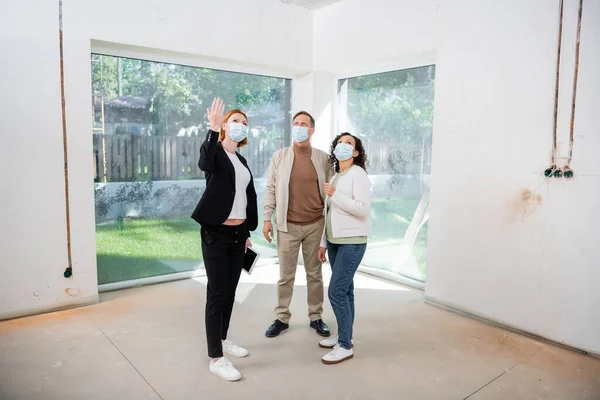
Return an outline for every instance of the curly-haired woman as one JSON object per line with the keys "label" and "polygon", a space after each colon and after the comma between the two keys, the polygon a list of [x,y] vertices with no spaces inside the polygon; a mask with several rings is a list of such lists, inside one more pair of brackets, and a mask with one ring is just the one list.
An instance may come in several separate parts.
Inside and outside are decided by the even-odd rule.
{"label": "curly-haired woman", "polygon": [[369,214],[370,210],[370,182],[366,171],[367,157],[361,140],[349,133],[342,133],[335,138],[331,145],[330,158],[336,173],[325,186],[327,197],[325,212],[326,222],[318,255],[321,262],[326,262],[325,254],[327,250],[332,272],[328,295],[338,323],[338,334],[320,342],[319,347],[333,349],[322,358],[324,364],[336,364],[353,357],[352,333],[354,318],[354,290],[353,279],[356,271],[366,251],[367,237],[370,232]]}

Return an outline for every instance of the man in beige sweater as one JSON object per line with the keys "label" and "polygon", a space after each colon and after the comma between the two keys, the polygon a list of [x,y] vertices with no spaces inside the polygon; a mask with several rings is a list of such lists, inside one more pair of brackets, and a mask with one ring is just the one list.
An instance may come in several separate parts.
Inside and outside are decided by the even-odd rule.
{"label": "man in beige sweater", "polygon": [[293,145],[274,152],[269,169],[264,202],[264,221],[263,234],[270,243],[273,237],[272,216],[274,212],[277,231],[277,246],[280,269],[280,277],[277,290],[278,298],[278,305],[275,309],[276,319],[266,332],[266,337],[275,337],[288,328],[291,315],[289,308],[292,296],[300,246],[302,250],[307,279],[308,299],[308,311],[311,327],[320,335],[326,337],[330,336],[329,327],[322,321],[323,301],[322,265],[317,256],[324,225],[324,183],[328,182],[332,172],[328,154],[311,146],[311,139],[315,129],[315,120],[308,112],[301,111],[294,115],[292,133]]}

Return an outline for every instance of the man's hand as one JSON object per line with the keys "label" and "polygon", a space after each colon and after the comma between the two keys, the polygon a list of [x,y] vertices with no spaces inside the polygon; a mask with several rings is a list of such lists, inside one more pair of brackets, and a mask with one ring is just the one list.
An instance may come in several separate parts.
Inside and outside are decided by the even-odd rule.
{"label": "man's hand", "polygon": [[266,240],[270,243],[272,242],[274,235],[273,226],[271,222],[272,221],[264,221],[263,232],[263,234]]}
{"label": "man's hand", "polygon": [[318,251],[318,259],[321,263],[325,263],[327,262],[326,255],[326,248],[324,247],[320,247]]}

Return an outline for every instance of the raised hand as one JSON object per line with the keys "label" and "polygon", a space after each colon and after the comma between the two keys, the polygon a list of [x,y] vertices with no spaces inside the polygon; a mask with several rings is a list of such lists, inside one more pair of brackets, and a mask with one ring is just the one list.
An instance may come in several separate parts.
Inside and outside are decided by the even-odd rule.
{"label": "raised hand", "polygon": [[210,125],[210,129],[215,132],[220,132],[223,120],[224,108],[224,101],[218,97],[213,100],[211,108],[207,108],[207,115]]}

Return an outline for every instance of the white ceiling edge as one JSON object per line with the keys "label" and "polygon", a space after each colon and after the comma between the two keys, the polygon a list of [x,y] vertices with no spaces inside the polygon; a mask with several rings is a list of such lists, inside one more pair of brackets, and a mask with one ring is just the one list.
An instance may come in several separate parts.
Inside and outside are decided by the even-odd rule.
{"label": "white ceiling edge", "polygon": [[336,3],[343,0],[278,0],[284,3],[294,5],[300,7],[309,9],[314,10]]}

